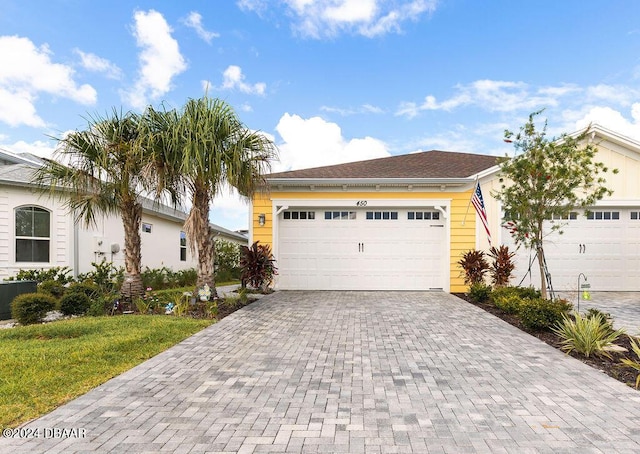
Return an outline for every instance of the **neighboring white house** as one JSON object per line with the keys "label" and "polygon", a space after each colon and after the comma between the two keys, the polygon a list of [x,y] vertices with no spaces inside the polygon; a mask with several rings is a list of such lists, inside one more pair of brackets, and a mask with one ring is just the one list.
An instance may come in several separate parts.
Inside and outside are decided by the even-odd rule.
{"label": "neighboring white house", "polygon": [[[15,275],[19,269],[34,269],[58,267],[70,267],[75,275],[93,270],[92,262],[99,262],[105,259],[118,267],[124,265],[124,233],[121,220],[118,216],[98,217],[95,227],[87,228],[80,224],[75,224],[72,216],[59,200],[37,191],[30,182],[34,169],[40,165],[39,158],[29,155],[18,155],[0,149],[0,280]],[[195,267],[196,261],[187,246],[183,225],[187,213],[145,200],[141,226],[142,254],[142,266],[152,268],[166,267],[177,270]],[[212,224],[219,238],[246,246],[248,240],[245,236]]]}

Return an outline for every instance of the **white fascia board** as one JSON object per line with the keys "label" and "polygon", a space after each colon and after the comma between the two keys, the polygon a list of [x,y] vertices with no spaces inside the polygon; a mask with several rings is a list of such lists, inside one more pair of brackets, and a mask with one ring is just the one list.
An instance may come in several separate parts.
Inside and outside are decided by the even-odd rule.
{"label": "white fascia board", "polygon": [[[604,127],[598,124],[592,124],[589,130],[599,136],[624,147],[633,149],[638,152],[640,152],[640,142]],[[575,138],[584,133],[588,129],[586,127],[575,132],[568,134],[570,137]]]}
{"label": "white fascia board", "polygon": [[500,165],[498,164],[494,166],[477,173],[468,178],[475,182],[476,179],[482,179],[488,176],[490,176],[496,174],[500,171]]}
{"label": "white fascia board", "polygon": [[442,206],[448,213],[452,199],[421,199],[369,199],[365,200],[359,199],[335,199],[331,198],[313,199],[279,199],[272,199],[274,211],[283,206],[292,207],[347,207],[360,208],[383,207],[429,207]]}
{"label": "white fascia board", "polygon": [[450,185],[463,185],[473,180],[468,177],[463,178],[338,178],[318,178],[314,179],[310,178],[266,178],[271,185],[296,186],[338,186],[345,185],[349,186],[402,185],[425,186]]}

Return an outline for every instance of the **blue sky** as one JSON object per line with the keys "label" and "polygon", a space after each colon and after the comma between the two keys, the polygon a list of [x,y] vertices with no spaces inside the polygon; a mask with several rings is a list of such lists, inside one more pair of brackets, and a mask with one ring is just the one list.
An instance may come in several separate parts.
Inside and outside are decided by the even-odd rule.
{"label": "blue sky", "polygon": [[[517,130],[532,111],[544,108],[551,135],[574,131],[593,121],[640,141],[640,1],[542,0],[529,2],[461,0],[306,0],[164,1],[0,0],[0,148],[49,156],[55,147],[53,138],[86,126],[86,116],[107,114],[113,108],[140,111],[148,104],[181,107],[187,99],[207,94],[229,101],[247,127],[267,133],[279,147],[281,160],[273,165],[275,171],[316,166],[434,149],[502,155],[513,150],[502,141],[504,128]],[[235,198],[224,196],[216,200],[212,221],[232,229],[247,227],[247,208]]]}

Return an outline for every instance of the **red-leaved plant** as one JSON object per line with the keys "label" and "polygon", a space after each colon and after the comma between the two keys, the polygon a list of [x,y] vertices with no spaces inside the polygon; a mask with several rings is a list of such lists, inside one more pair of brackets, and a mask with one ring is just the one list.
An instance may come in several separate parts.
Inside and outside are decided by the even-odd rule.
{"label": "red-leaved plant", "polygon": [[492,284],[497,287],[507,286],[508,285],[513,271],[515,267],[513,260],[515,253],[510,251],[509,250],[508,246],[502,245],[499,248],[491,247],[488,254],[493,260],[492,266],[489,270]]}
{"label": "red-leaved plant", "polygon": [[461,260],[457,261],[464,271],[464,283],[471,285],[484,283],[484,277],[489,269],[489,265],[486,261],[484,251],[470,250],[463,254]]}
{"label": "red-leaved plant", "polygon": [[242,287],[250,286],[265,292],[272,281],[273,276],[277,274],[277,269],[273,258],[271,249],[269,245],[260,245],[258,240],[249,247],[245,246],[241,247],[241,254],[240,263]]}

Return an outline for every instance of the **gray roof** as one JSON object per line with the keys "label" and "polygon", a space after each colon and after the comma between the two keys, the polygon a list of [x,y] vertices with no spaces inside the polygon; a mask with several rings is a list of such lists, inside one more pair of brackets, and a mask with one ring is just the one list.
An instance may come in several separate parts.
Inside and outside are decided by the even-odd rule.
{"label": "gray roof", "polygon": [[283,179],[371,179],[393,178],[400,179],[404,178],[443,179],[467,178],[492,167],[497,165],[499,159],[495,156],[433,150],[431,151],[400,155],[328,166],[274,173],[267,175],[267,180],[273,182]]}
{"label": "gray roof", "polygon": [[0,166],[0,182],[17,185],[29,185],[34,171],[34,166],[25,164],[9,164]]}

